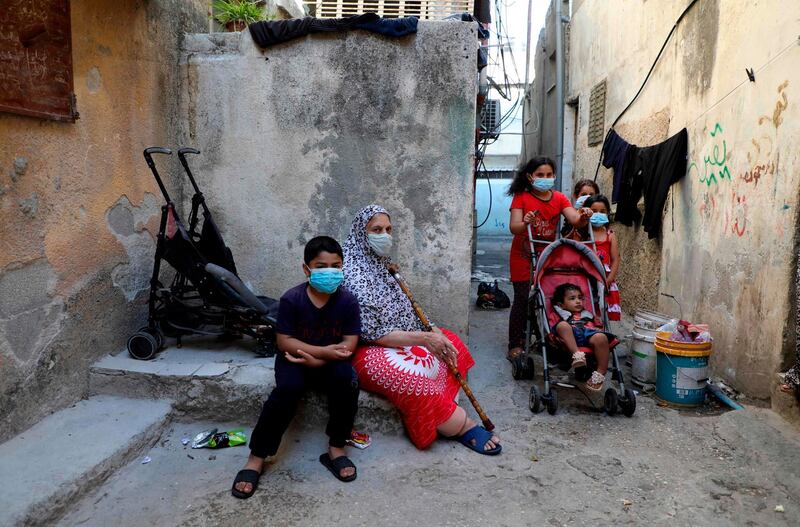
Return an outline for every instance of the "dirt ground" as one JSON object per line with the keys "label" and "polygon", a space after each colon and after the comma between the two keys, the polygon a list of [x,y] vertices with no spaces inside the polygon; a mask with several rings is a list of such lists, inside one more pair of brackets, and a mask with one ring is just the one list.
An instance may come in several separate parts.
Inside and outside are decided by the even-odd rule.
{"label": "dirt ground", "polygon": [[[373,432],[373,445],[364,450],[350,450],[360,474],[354,483],[340,483],[316,460],[327,444],[322,423],[295,423],[275,459],[270,463],[253,498],[241,502],[230,495],[231,481],[248,454],[245,447],[216,450],[192,450],[179,440],[210,426],[251,428],[253,423],[176,422],[149,454],[150,463],[133,462],[73,508],[59,525],[111,525],[118,527],[148,525],[242,525],[306,526],[329,525],[445,526],[602,525],[800,525],[800,434],[768,410],[750,407],[741,411],[727,411],[717,405],[695,410],[679,410],[658,406],[653,398],[640,395],[634,417],[608,416],[589,407],[584,397],[573,390],[560,390],[560,411],[554,416],[530,413],[527,400],[531,381],[513,381],[504,356],[508,310],[493,312],[473,311],[468,342],[477,362],[469,378],[472,387],[496,426],[505,448],[499,457],[481,456],[452,441],[439,440],[427,451],[417,451],[404,436]],[[479,270],[502,277],[503,268],[491,267],[504,260],[504,240],[480,244]]]}

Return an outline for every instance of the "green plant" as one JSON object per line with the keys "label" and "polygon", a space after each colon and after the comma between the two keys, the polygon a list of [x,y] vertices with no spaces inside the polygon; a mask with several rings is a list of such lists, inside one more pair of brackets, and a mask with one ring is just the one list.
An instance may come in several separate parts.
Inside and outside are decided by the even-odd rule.
{"label": "green plant", "polygon": [[240,21],[249,24],[261,20],[267,20],[272,18],[258,2],[246,0],[215,0],[213,7],[213,17],[223,25],[233,22]]}

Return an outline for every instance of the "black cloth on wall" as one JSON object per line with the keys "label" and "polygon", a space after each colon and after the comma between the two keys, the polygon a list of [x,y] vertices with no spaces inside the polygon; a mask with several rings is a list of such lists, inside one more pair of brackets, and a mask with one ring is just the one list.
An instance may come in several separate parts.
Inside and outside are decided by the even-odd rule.
{"label": "black cloth on wall", "polygon": [[616,203],[619,201],[620,185],[624,164],[624,159],[630,144],[623,139],[612,129],[610,129],[603,144],[602,153],[603,165],[607,168],[613,168],[614,173],[613,178],[612,203]]}
{"label": "black cloth on wall", "polygon": [[[664,142],[648,147],[638,147],[630,144],[625,155],[620,183],[620,190],[615,219],[621,223],[630,226],[641,220],[644,229],[650,239],[659,237],[661,233],[662,216],[670,186],[678,181],[687,173],[688,134],[685,128]],[[644,195],[645,210],[643,219],[638,209],[638,201]]]}
{"label": "black cloth on wall", "polygon": [[298,19],[267,21],[259,21],[248,25],[251,35],[256,44],[262,48],[278,44],[313,33],[349,31],[355,29],[362,29],[392,37],[400,37],[417,31],[417,18],[409,17],[394,19],[383,19],[375,13],[367,13],[336,19],[321,19],[310,16]]}

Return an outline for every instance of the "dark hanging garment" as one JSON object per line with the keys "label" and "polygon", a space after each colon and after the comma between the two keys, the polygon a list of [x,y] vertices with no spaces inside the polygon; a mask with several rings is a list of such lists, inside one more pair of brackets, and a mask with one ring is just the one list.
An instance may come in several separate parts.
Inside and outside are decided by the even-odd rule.
{"label": "dark hanging garment", "polygon": [[603,164],[606,168],[613,168],[614,173],[613,178],[612,203],[616,203],[619,201],[620,185],[624,164],[625,155],[631,145],[623,139],[611,128],[608,133],[604,142],[602,150]]}
{"label": "dark hanging garment", "polygon": [[[620,192],[615,219],[621,223],[630,226],[641,220],[644,229],[650,239],[659,237],[661,233],[662,216],[670,186],[678,181],[687,173],[688,134],[685,128],[673,136],[660,144],[647,147],[638,147],[630,145],[625,155],[620,186]],[[643,218],[638,209],[638,201],[644,195],[645,212]]]}
{"label": "dark hanging garment", "polygon": [[253,22],[249,27],[251,35],[256,44],[263,48],[281,43],[313,33],[326,32],[338,32],[361,29],[392,37],[400,37],[417,32],[417,17],[407,17],[395,19],[383,19],[375,13],[367,13],[336,19],[320,19],[311,16],[298,19]]}

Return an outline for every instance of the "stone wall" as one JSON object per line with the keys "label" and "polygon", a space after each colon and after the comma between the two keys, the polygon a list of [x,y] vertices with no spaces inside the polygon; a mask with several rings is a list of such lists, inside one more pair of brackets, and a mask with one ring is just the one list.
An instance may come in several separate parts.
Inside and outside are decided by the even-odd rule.
{"label": "stone wall", "polygon": [[[755,398],[768,398],[773,377],[794,355],[794,322],[791,315],[798,208],[800,110],[795,102],[800,78],[796,65],[800,57],[795,21],[800,17],[800,4],[774,0],[755,4],[728,0],[699,1],[680,24],[641,95],[616,128],[627,141],[643,146],[657,143],[686,127],[689,133],[688,173],[674,188],[664,216],[664,233],[661,242],[649,241],[638,229],[616,226],[622,248],[620,283],[624,311],[651,307],[678,316],[677,304],[658,293],[672,294],[680,301],[684,317],[710,324],[716,340],[711,363],[714,373]],[[572,14],[568,98],[579,99],[579,124],[576,141],[575,178],[593,177],[601,147],[587,147],[588,100],[592,87],[605,78],[607,85],[606,130],[637,91],[673,23],[688,3],[683,1],[634,3],[617,0],[607,3],[582,2]],[[599,181],[606,192],[611,190],[611,171],[601,169]],[[744,68],[755,68],[755,82],[749,82]]]}
{"label": "stone wall", "polygon": [[160,2],[85,0],[71,2],[74,84],[80,120],[70,124],[0,113],[0,349],[0,441],[56,409],[70,405],[87,392],[88,365],[99,356],[122,347],[130,331],[142,323],[146,310],[144,294],[151,270],[161,198],[140,153],[145,146],[172,143],[177,133],[179,92],[178,53],[184,31],[196,32],[208,27],[206,1],[166,0]]}
{"label": "stone wall", "polygon": [[361,31],[310,36],[267,49],[258,49],[246,31],[241,35],[194,35],[185,42],[187,123],[184,140],[204,153],[192,159],[200,184],[233,251],[241,277],[263,293],[275,296],[305,279],[301,269],[303,244],[314,235],[329,234],[343,242],[356,211],[371,203],[380,203],[391,212],[395,229],[395,254],[414,292],[432,319],[465,335],[468,325],[473,189],[472,175],[474,140],[477,39],[473,25],[454,21],[419,22],[419,33],[396,40]]}

